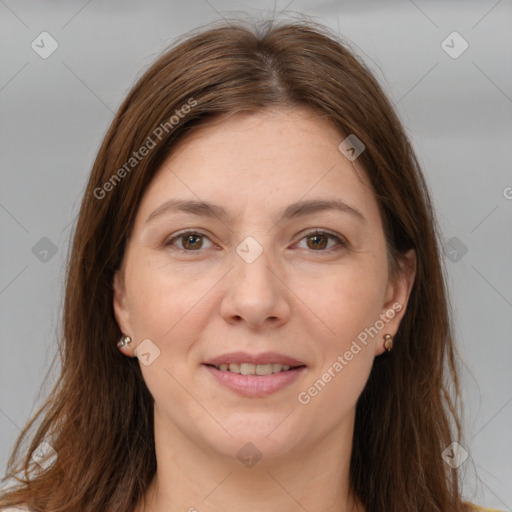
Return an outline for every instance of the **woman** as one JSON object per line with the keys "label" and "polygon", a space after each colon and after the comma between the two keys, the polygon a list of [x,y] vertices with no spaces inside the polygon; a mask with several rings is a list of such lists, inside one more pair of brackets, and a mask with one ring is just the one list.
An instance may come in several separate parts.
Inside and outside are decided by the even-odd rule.
{"label": "woman", "polygon": [[[416,510],[436,512],[482,510],[462,500],[457,466],[463,465],[457,367],[434,215],[425,181],[410,144],[388,100],[369,70],[333,35],[307,21],[279,25],[270,22],[253,29],[242,24],[226,24],[196,33],[162,55],[140,79],[119,109],[96,158],[79,215],[68,271],[63,329],[62,374],[47,402],[22,433],[11,458],[9,472],[21,485],[1,498],[0,506],[24,506],[27,510],[171,512],[178,511],[226,511],[241,503],[249,512],[285,510],[375,512]],[[21,464],[14,464],[23,437],[38,416],[44,417]],[[447,392],[450,378],[455,396]]]}

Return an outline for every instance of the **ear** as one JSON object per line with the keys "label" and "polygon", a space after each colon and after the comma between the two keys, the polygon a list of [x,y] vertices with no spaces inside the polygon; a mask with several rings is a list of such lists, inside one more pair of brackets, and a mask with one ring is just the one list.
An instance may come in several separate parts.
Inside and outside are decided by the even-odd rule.
{"label": "ear", "polygon": [[114,292],[113,297],[113,307],[116,320],[121,332],[128,335],[132,334],[129,311],[124,278],[124,269],[122,268],[114,272],[113,287]]}
{"label": "ear", "polygon": [[[401,256],[396,274],[388,283],[385,299],[381,313],[381,317],[384,321],[385,325],[380,334],[382,340],[385,334],[390,334],[394,337],[398,330],[401,321],[405,313],[416,274],[416,254],[414,249],[410,249],[408,252]],[[376,355],[382,354],[385,350],[384,343],[376,343]]]}

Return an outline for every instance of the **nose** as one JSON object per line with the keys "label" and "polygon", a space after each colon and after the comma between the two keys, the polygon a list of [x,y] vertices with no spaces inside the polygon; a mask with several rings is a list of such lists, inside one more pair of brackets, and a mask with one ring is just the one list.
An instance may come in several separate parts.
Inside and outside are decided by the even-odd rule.
{"label": "nose", "polygon": [[267,324],[277,327],[287,322],[290,316],[290,303],[291,293],[286,286],[284,273],[272,258],[269,251],[264,249],[254,261],[245,259],[237,253],[234,254],[233,261],[234,268],[227,274],[226,289],[221,306],[221,314],[228,323],[235,324],[244,322],[252,329],[257,329]]}

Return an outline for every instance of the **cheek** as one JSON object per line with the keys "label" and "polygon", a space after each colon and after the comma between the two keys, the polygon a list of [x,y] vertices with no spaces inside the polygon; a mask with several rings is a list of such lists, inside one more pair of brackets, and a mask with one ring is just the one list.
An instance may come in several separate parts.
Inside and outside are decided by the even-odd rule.
{"label": "cheek", "polygon": [[378,319],[381,309],[387,281],[387,273],[385,267],[376,263],[373,258],[366,258],[366,262],[362,260],[341,265],[322,276],[318,276],[313,280],[308,280],[308,286],[303,287],[303,296],[308,297],[305,301],[326,325],[331,338],[335,340],[338,345],[349,343],[363,330],[371,325]]}
{"label": "cheek", "polygon": [[314,309],[328,328],[323,336],[317,337],[318,363],[302,391],[301,399],[310,403],[306,406],[314,417],[323,416],[324,424],[321,428],[327,430],[340,421],[355,405],[368,379],[374,360],[374,347],[379,337],[368,335],[369,329],[379,318],[385,281],[380,268],[363,265],[347,265],[347,268],[338,268],[334,276],[316,281],[309,299],[314,304]]}
{"label": "cheek", "polygon": [[159,255],[155,256],[141,250],[139,255],[135,250],[133,260],[127,264],[127,270],[130,269],[129,278],[127,282],[127,292],[129,296],[131,324],[137,339],[150,338],[167,352],[187,350],[188,344],[187,339],[193,339],[196,333],[200,331],[209,317],[205,310],[209,303],[208,291],[212,289],[218,281],[218,276],[214,273],[209,274],[190,265],[180,268],[172,267],[167,259]]}
{"label": "cheek", "polygon": [[190,299],[190,290],[170,273],[165,271],[165,263],[160,263],[142,255],[140,257],[134,252],[132,261],[127,263],[127,293],[129,297],[131,326],[137,339],[148,338],[158,340],[176,324],[185,314],[187,310],[187,303]]}

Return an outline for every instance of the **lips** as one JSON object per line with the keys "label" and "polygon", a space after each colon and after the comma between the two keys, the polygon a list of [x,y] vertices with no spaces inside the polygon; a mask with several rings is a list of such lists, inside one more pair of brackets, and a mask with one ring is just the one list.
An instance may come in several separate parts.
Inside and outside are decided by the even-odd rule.
{"label": "lips", "polygon": [[215,379],[220,384],[243,396],[250,397],[262,397],[276,392],[290,385],[301,376],[308,366],[303,362],[282,354],[271,352],[252,355],[244,352],[234,352],[206,360],[203,365]]}

